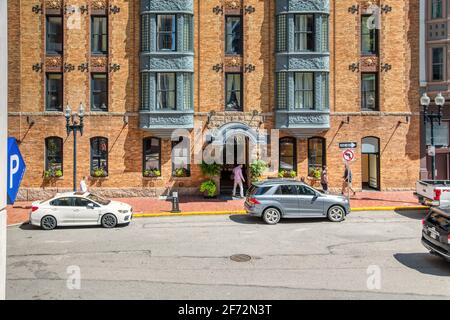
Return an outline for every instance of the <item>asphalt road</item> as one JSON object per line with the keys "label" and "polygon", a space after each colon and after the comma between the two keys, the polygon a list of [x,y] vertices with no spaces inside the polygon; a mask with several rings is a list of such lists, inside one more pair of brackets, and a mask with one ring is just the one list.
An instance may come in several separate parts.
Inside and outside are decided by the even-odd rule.
{"label": "asphalt road", "polygon": [[[206,216],[135,219],[130,226],[109,230],[95,227],[83,228],[67,228],[46,232],[30,226],[14,227],[8,229],[7,299],[450,299],[450,263],[429,254],[420,242],[422,212],[362,212],[351,214],[344,223],[332,223],[325,220],[289,220],[274,226],[263,225],[259,219],[243,216]],[[246,254],[252,256],[249,262],[234,262],[229,257],[235,254]]]}

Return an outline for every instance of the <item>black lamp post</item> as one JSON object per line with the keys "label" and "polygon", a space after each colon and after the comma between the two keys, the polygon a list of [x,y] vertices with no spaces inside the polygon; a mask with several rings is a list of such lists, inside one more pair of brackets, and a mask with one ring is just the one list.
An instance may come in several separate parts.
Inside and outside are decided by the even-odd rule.
{"label": "black lamp post", "polygon": [[[419,101],[423,107],[423,112],[425,128],[426,133],[426,124],[430,122],[431,134],[431,147],[435,148],[434,135],[434,123],[436,120],[440,126],[441,122],[443,116],[442,109],[445,103],[445,99],[441,92],[435,97],[435,104],[439,107],[438,112],[429,112],[428,108],[430,104],[431,100],[425,92]],[[435,149],[432,155],[432,164],[431,162],[432,170],[432,179],[435,180],[436,178],[436,162]]]}
{"label": "black lamp post", "polygon": [[75,193],[77,190],[76,176],[77,176],[76,150],[76,140],[78,130],[81,136],[83,135],[83,126],[84,128],[83,119],[85,114],[85,110],[83,105],[81,102],[80,104],[78,112],[72,112],[72,111],[69,105],[67,105],[65,112],[66,121],[66,125],[67,135],[70,135],[71,132],[73,132],[74,140],[73,138],[74,143],[73,152],[73,189]]}

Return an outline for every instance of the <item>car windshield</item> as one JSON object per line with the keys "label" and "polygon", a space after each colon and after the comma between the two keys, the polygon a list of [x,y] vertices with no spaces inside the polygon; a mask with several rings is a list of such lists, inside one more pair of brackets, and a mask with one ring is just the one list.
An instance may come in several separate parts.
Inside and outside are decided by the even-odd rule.
{"label": "car windshield", "polygon": [[107,205],[112,201],[108,200],[107,200],[97,195],[90,193],[87,197],[88,199],[93,201],[99,204],[103,205]]}

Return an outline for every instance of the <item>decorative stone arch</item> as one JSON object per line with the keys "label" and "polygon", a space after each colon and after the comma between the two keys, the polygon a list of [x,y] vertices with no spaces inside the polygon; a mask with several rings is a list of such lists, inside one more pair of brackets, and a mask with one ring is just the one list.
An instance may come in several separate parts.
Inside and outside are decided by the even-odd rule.
{"label": "decorative stone arch", "polygon": [[260,135],[258,131],[253,128],[249,127],[246,123],[240,122],[231,122],[226,124],[225,124],[217,129],[213,134],[213,143],[222,145],[226,144],[228,139],[232,137],[241,135],[247,137],[252,144],[257,145],[266,142],[263,136]]}

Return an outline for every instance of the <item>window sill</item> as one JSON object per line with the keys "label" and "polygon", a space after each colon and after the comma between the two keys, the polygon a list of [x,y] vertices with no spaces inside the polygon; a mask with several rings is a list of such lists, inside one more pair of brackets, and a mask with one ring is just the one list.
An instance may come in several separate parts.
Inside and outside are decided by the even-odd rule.
{"label": "window sill", "polygon": [[177,180],[184,180],[191,179],[191,176],[186,176],[182,177],[172,176],[172,179]]}
{"label": "window sill", "polygon": [[150,180],[162,180],[164,179],[160,176],[156,177],[147,177],[143,176],[142,178],[147,181]]}
{"label": "window sill", "polygon": [[90,179],[95,180],[109,180],[109,176],[103,177],[98,177],[90,176]]}

